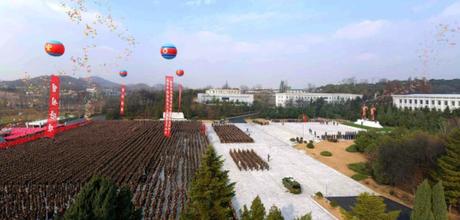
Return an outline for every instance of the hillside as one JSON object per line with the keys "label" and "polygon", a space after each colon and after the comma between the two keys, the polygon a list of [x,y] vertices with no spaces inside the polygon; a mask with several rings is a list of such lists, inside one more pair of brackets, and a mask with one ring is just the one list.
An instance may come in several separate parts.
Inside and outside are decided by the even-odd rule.
{"label": "hillside", "polygon": [[418,79],[411,79],[407,80],[382,80],[376,83],[358,83],[350,80],[340,84],[330,84],[313,89],[314,92],[339,93],[352,93],[363,94],[368,97],[372,97],[375,95],[406,94],[417,93],[424,93],[431,94],[429,93],[448,94],[460,94],[460,79],[442,80],[444,79],[430,79],[426,84],[424,80]]}
{"label": "hillside", "polygon": [[[80,91],[86,90],[86,89],[91,87],[95,87],[99,89],[115,89],[120,87],[120,84],[110,81],[98,76],[94,76],[81,78],[77,78],[70,76],[62,75],[64,76],[60,76],[62,88],[67,90]],[[28,79],[22,79],[10,81],[0,81],[0,90],[11,91],[24,92],[26,89],[29,90],[37,88],[42,89],[47,88],[49,83],[49,76],[41,76]],[[138,83],[136,84],[128,84],[127,87],[128,89],[133,91],[140,90],[163,90],[163,84],[157,84],[153,86],[150,86],[144,83]]]}

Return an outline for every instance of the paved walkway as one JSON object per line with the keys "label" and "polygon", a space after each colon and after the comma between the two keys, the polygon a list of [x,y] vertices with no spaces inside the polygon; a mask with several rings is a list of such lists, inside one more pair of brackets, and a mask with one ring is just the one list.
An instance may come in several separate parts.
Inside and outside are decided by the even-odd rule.
{"label": "paved walkway", "polygon": [[[259,194],[267,210],[274,204],[280,208],[285,218],[289,220],[312,211],[313,219],[336,219],[311,198],[316,192],[320,191],[326,196],[355,196],[363,192],[372,192],[359,183],[299,151],[292,147],[288,138],[296,136],[292,132],[277,125],[262,126],[253,124],[235,124],[243,131],[249,130],[251,136],[255,141],[255,143],[235,144],[222,144],[212,128],[211,124],[207,124],[208,130],[208,136],[211,142],[218,152],[225,160],[224,165],[224,169],[229,170],[229,175],[232,181],[237,182],[236,187],[236,196],[233,200],[234,207],[238,210],[245,204],[249,207],[252,200]],[[267,155],[270,154],[269,171],[239,171],[229,154],[229,149],[253,149],[262,159],[267,160]],[[288,192],[282,184],[282,177],[291,176],[300,183],[303,191],[300,195],[295,195]]]}

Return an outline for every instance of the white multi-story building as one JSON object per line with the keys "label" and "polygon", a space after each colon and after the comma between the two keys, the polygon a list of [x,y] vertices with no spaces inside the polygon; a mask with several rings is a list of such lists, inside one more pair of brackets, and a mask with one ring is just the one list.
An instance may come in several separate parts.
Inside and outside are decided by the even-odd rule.
{"label": "white multi-story building", "polygon": [[359,98],[362,98],[362,95],[357,94],[337,93],[310,93],[300,90],[291,90],[293,91],[288,91],[284,93],[275,93],[275,102],[277,107],[285,107],[287,103],[292,102],[294,103],[299,100],[302,101],[314,101],[320,99],[324,99],[328,103],[342,102]]}
{"label": "white multi-story building", "polygon": [[447,108],[451,110],[460,108],[460,94],[411,94],[407,95],[392,95],[393,101],[394,106],[401,109],[407,108],[412,110],[425,108],[438,110],[443,111]]}
{"label": "white multi-story building", "polygon": [[253,104],[254,98],[253,94],[242,94],[240,90],[238,89],[209,89],[202,93],[198,93],[197,100],[200,103],[210,103],[218,101],[223,102],[244,103],[251,105]]}

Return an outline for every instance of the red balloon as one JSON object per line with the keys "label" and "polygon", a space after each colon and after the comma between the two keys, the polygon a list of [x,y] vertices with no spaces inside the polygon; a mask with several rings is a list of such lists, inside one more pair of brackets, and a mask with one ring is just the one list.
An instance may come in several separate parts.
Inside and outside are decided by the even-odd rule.
{"label": "red balloon", "polygon": [[63,55],[65,51],[65,47],[64,46],[61,42],[57,41],[50,41],[45,44],[45,50],[49,55],[54,56],[59,56]]}
{"label": "red balloon", "polygon": [[179,77],[184,75],[184,70],[180,69],[176,71],[176,75],[179,76]]}
{"label": "red balloon", "polygon": [[122,77],[126,77],[128,74],[129,73],[125,70],[123,70],[119,72],[119,75]]}

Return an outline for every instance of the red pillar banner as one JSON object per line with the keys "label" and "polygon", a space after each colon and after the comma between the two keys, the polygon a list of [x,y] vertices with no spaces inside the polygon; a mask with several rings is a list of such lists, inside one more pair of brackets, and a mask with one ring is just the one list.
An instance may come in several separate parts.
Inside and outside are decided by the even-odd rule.
{"label": "red pillar banner", "polygon": [[125,98],[126,91],[126,87],[124,84],[121,86],[120,101],[120,116],[123,116],[124,114]]}
{"label": "red pillar banner", "polygon": [[305,122],[305,124],[308,120],[308,118],[306,114],[303,114],[302,119],[303,117],[303,122]]}
{"label": "red pillar banner", "polygon": [[178,87],[179,91],[178,102],[178,112],[181,112],[181,101],[182,91],[183,89],[181,84],[179,84]]}
{"label": "red pillar banner", "polygon": [[58,123],[59,111],[59,98],[60,84],[60,80],[58,76],[52,75],[51,74],[50,83],[49,104],[48,118],[47,125],[45,133],[45,136],[53,139],[56,133],[56,128]]}
{"label": "red pillar banner", "polygon": [[171,76],[166,76],[165,81],[165,102],[164,121],[164,136],[166,137],[170,137],[171,135],[172,119],[172,115],[173,95],[173,77]]}

